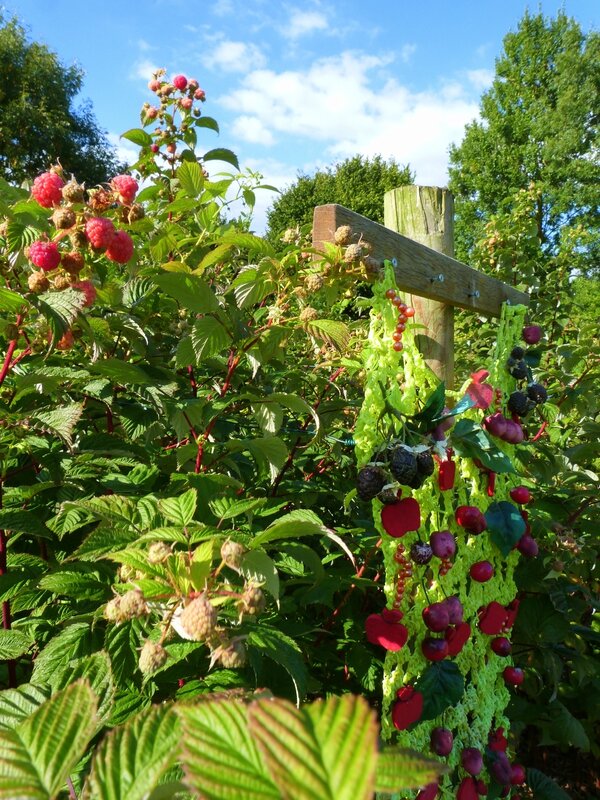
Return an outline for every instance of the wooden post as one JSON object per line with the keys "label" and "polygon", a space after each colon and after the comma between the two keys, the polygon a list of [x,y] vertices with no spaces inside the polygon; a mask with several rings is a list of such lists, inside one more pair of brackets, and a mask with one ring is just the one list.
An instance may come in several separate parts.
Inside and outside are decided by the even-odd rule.
{"label": "wooden post", "polygon": [[[454,257],[453,225],[454,205],[452,195],[447,189],[409,185],[386,192],[384,198],[384,226],[447,256]],[[453,385],[454,361],[454,327],[452,306],[416,295],[411,295],[409,302],[415,309],[415,322],[425,325],[426,331],[416,334],[415,339],[419,349],[432,371],[451,389]],[[433,278],[443,286],[446,277],[443,272]]]}

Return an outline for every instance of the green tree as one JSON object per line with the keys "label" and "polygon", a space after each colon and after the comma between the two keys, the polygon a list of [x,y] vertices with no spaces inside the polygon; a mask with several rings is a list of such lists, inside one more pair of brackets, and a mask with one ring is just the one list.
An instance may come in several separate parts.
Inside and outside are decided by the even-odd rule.
{"label": "green tree", "polygon": [[509,33],[504,40],[504,50],[496,64],[496,75],[491,87],[482,97],[480,110],[481,120],[468,124],[462,144],[451,149],[450,187],[456,196],[458,253],[467,259],[475,242],[482,237],[491,216],[511,212],[519,192],[534,186],[539,191],[531,211],[543,253],[549,257],[559,252],[567,237],[572,248],[574,236],[579,239],[580,269],[593,270],[600,249],[599,212],[596,188],[600,180],[598,121],[600,117],[600,36],[595,32],[584,33],[577,22],[562,13],[553,18],[526,13],[515,32]]}
{"label": "green tree", "polygon": [[83,71],[77,66],[65,67],[46,46],[28,40],[25,30],[17,19],[6,20],[0,13],[0,176],[14,183],[33,177],[58,159],[67,172],[75,173],[90,186],[104,181],[120,169],[115,154],[103,132],[99,129],[89,101],[75,107],[75,100],[82,87]]}
{"label": "green tree", "polygon": [[411,183],[414,177],[408,166],[401,166],[393,159],[385,160],[379,155],[370,158],[357,155],[324,170],[319,170],[313,175],[299,174],[297,181],[281,194],[268,213],[268,238],[276,240],[285,229],[297,225],[311,225],[314,206],[330,203],[338,203],[378,222],[383,223],[383,198],[385,191]]}

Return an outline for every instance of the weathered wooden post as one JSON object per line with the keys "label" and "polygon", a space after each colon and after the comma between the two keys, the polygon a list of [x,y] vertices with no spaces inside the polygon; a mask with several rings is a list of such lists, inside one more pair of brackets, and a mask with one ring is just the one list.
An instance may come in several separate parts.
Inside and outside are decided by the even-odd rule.
{"label": "weathered wooden post", "polygon": [[[396,231],[438,252],[454,258],[454,204],[452,195],[446,188],[410,185],[388,191],[384,196],[384,223],[386,227]],[[416,312],[416,319],[426,327],[426,332],[415,334],[415,342],[430,368],[450,389],[453,384],[454,359],[453,340],[454,323],[452,306],[412,294],[409,299]],[[443,285],[446,278],[444,272],[433,277],[435,281]]]}

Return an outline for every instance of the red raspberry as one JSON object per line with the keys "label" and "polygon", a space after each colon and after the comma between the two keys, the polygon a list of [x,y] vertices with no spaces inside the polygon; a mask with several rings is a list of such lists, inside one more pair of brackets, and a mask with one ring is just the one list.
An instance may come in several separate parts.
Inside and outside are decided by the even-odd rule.
{"label": "red raspberry", "polygon": [[98,250],[106,250],[116,233],[113,222],[106,218],[98,217],[94,217],[87,220],[85,227],[86,236],[93,247]]}
{"label": "red raspberry", "polygon": [[132,257],[134,250],[134,246],[132,238],[125,231],[116,231],[106,251],[106,256],[112,261],[123,264],[127,263]]}
{"label": "red raspberry", "polygon": [[204,101],[206,97],[206,94],[204,90],[200,88],[199,88],[194,91],[194,98],[197,100]]}
{"label": "red raspberry", "polygon": [[42,241],[40,240],[31,244],[29,248],[29,259],[34,265],[46,272],[53,270],[59,265],[61,258],[58,248],[55,242]]}
{"label": "red raspberry", "polygon": [[56,345],[56,349],[63,351],[71,349],[74,343],[74,338],[73,334],[71,330],[67,330],[63,335],[58,341]]}
{"label": "red raspberry", "polygon": [[50,208],[62,201],[62,189],[64,182],[60,176],[53,172],[45,172],[35,178],[32,188],[32,195],[37,202],[42,206],[46,208]]}
{"label": "red raspberry", "polygon": [[126,205],[130,205],[134,200],[139,187],[137,181],[128,175],[118,175],[111,180],[111,187],[119,194],[119,203]]}
{"label": "red raspberry", "polygon": [[185,97],[180,100],[180,107],[185,110],[188,110],[192,108],[193,102],[192,98],[189,97]]}
{"label": "red raspberry", "polygon": [[172,82],[175,87],[181,91],[185,90],[188,84],[187,78],[182,75],[177,75],[173,78]]}
{"label": "red raspberry", "polygon": [[72,288],[79,290],[84,294],[85,298],[84,307],[90,307],[94,302],[96,298],[96,289],[92,282],[88,280],[84,280],[76,283],[71,284]]}

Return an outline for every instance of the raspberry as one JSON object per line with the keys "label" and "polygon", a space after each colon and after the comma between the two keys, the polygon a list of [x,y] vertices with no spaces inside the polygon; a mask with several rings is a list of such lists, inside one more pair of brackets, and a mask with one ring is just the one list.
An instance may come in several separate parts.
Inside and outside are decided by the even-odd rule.
{"label": "raspberry", "polygon": [[142,616],[148,613],[148,607],[142,593],[139,589],[134,589],[127,592],[120,597],[119,611],[121,621],[127,620]]}
{"label": "raspberry", "polygon": [[85,301],[83,307],[88,307],[92,306],[96,298],[96,289],[92,282],[88,280],[84,280],[76,283],[71,284],[72,288],[79,290],[85,295]]}
{"label": "raspberry", "polygon": [[74,337],[72,331],[67,330],[63,335],[57,342],[56,347],[59,351],[65,351],[71,349],[74,343]]}
{"label": "raspberry", "polygon": [[161,86],[161,82],[157,79],[153,79],[148,83],[148,87],[151,91],[155,92],[159,90]]}
{"label": "raspberry", "polygon": [[132,258],[134,250],[134,246],[132,238],[124,231],[116,231],[111,241],[106,250],[106,255],[109,260],[122,264],[126,264]]}
{"label": "raspberry", "polygon": [[60,264],[61,257],[56,243],[39,240],[31,244],[29,248],[29,259],[34,265],[47,272],[56,268]]}
{"label": "raspberry", "polygon": [[206,94],[204,90],[200,88],[199,88],[194,91],[194,98],[197,100],[204,101],[206,98]]}
{"label": "raspberry", "polygon": [[52,222],[57,229],[67,229],[73,227],[76,221],[76,217],[73,211],[69,208],[57,208],[54,212],[51,217]]}
{"label": "raspberry", "polygon": [[171,547],[166,543],[158,541],[159,542],[154,542],[149,546],[148,553],[148,561],[152,564],[157,564],[164,563],[172,553]]}
{"label": "raspberry", "polygon": [[534,384],[530,384],[527,388],[527,397],[531,400],[536,404],[540,404],[546,402],[548,396],[545,387],[540,384]]}
{"label": "raspberry", "polygon": [[350,244],[352,237],[352,228],[348,225],[342,225],[337,228],[334,234],[334,242],[339,245],[346,245]]}
{"label": "raspberry", "polygon": [[314,273],[307,276],[305,280],[305,284],[307,291],[311,292],[315,292],[320,290],[323,285],[323,276],[320,274],[314,274]]}
{"label": "raspberry", "polygon": [[228,539],[222,544],[220,552],[223,562],[228,566],[236,570],[240,567],[243,556],[247,549],[240,543]]}
{"label": "raspberry", "polygon": [[69,233],[69,239],[73,248],[82,249],[86,248],[88,244],[88,240],[86,235],[83,230],[76,230]]}
{"label": "raspberry", "polygon": [[415,454],[401,446],[399,446],[392,451],[390,457],[390,470],[394,478],[402,484],[407,485],[417,477],[417,462]]}
{"label": "raspberry", "polygon": [[182,75],[177,75],[173,78],[172,82],[175,87],[181,91],[183,91],[187,88],[188,82],[186,77]]}
{"label": "raspberry", "polygon": [[54,278],[53,285],[55,290],[59,291],[63,291],[71,286],[70,278],[64,274],[59,274]]}
{"label": "raspberry", "polygon": [[83,185],[79,184],[73,177],[69,182],[65,184],[62,190],[62,196],[65,201],[72,203],[82,203],[85,198],[85,193]]}
{"label": "raspberry", "polygon": [[413,543],[410,549],[410,553],[411,559],[417,564],[424,565],[430,562],[433,556],[433,551],[429,544],[419,541]]}
{"label": "raspberry", "polygon": [[362,247],[358,244],[351,244],[346,247],[344,254],[344,261],[347,263],[353,263],[357,261],[361,258],[362,252]]}
{"label": "raspberry", "polygon": [[43,272],[37,272],[33,271],[28,277],[28,286],[30,290],[36,294],[39,294],[47,290],[49,286],[49,280]]}
{"label": "raspberry", "polygon": [[203,593],[191,601],[182,611],[180,617],[180,622],[183,629],[193,640],[200,641],[204,641],[213,634],[217,621],[217,611]]}
{"label": "raspberry", "polygon": [[157,643],[146,640],[141,650],[138,663],[138,667],[144,675],[152,673],[164,665],[168,658],[168,654],[164,647]]}
{"label": "raspberry", "polygon": [[319,314],[313,307],[307,306],[301,312],[299,316],[301,322],[310,322],[318,318]]}
{"label": "raspberry", "polygon": [[63,253],[61,257],[61,264],[63,269],[71,275],[76,275],[84,268],[85,264],[84,259],[82,254],[76,251],[68,251],[70,252]]}
{"label": "raspberry", "polygon": [[531,400],[522,392],[516,391],[510,395],[507,406],[510,411],[520,417],[524,417],[536,404]]}
{"label": "raspberry", "polygon": [[192,108],[193,103],[193,99],[189,97],[183,97],[179,102],[180,107],[185,110],[188,110]]}
{"label": "raspberry", "polygon": [[62,199],[62,189],[65,183],[60,176],[54,172],[45,172],[35,178],[31,191],[34,198],[40,205],[46,208],[50,208],[59,203]]}
{"label": "raspberry", "polygon": [[385,473],[380,467],[372,466],[366,466],[359,471],[357,477],[357,493],[360,500],[368,501],[376,497],[383,488],[387,482],[387,478]]}
{"label": "raspberry", "polygon": [[103,188],[98,188],[91,191],[90,190],[88,203],[89,207],[96,212],[101,212],[109,208],[114,205],[114,193]]}
{"label": "raspberry", "polygon": [[99,217],[93,217],[88,219],[85,225],[85,231],[87,238],[92,246],[96,249],[102,251],[106,250],[112,241],[116,233],[114,225],[110,219]]}
{"label": "raspberry", "polygon": [[188,82],[188,89],[194,91],[198,89],[199,85],[198,81],[195,79],[190,79]]}
{"label": "raspberry", "polygon": [[137,181],[129,175],[118,175],[111,180],[110,184],[114,191],[118,193],[119,197],[118,199],[121,204],[130,205],[135,198],[139,187]]}
{"label": "raspberry", "polygon": [[256,584],[250,583],[246,587],[238,604],[238,609],[241,615],[245,614],[252,615],[257,615],[263,612],[267,603],[262,589]]}
{"label": "raspberry", "polygon": [[216,654],[223,667],[233,669],[242,667],[246,664],[247,658],[246,648],[242,642],[238,640],[234,640],[227,645],[219,648]]}
{"label": "raspberry", "polygon": [[128,211],[127,220],[129,224],[133,224],[135,222],[144,218],[145,212],[143,206],[137,204],[133,204]]}

